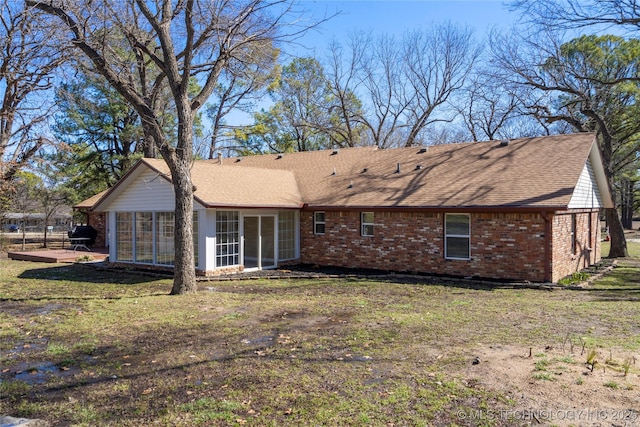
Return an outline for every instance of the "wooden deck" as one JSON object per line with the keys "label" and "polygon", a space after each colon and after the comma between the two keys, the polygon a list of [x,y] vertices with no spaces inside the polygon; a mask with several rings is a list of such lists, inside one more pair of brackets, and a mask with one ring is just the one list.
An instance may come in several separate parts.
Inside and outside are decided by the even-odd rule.
{"label": "wooden deck", "polygon": [[87,256],[89,256],[95,261],[104,261],[108,256],[108,248],[101,247],[96,249],[92,247],[90,251],[79,249],[75,251],[71,249],[38,250],[34,251],[8,252],[7,256],[11,259],[16,260],[50,263],[63,263],[74,262],[80,258]]}

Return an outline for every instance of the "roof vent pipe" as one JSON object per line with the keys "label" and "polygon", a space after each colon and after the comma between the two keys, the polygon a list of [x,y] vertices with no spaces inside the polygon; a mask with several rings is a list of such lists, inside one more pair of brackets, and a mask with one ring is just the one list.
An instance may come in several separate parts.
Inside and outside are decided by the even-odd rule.
{"label": "roof vent pipe", "polygon": [[348,187],[349,189],[353,188],[353,181],[351,181],[349,186]]}
{"label": "roof vent pipe", "polygon": [[222,165],[222,153],[220,152],[218,152],[217,155],[218,164]]}
{"label": "roof vent pipe", "polygon": [[335,149],[332,151],[332,155],[337,155],[339,153],[339,149]]}
{"label": "roof vent pipe", "polygon": [[364,173],[368,172],[368,168],[364,167],[366,168],[363,168],[362,173]]}
{"label": "roof vent pipe", "polygon": [[336,175],[337,174],[336,169],[334,166],[333,170],[332,175]]}
{"label": "roof vent pipe", "polygon": [[281,153],[280,155],[279,153],[276,159],[282,159],[284,156],[285,155]]}
{"label": "roof vent pipe", "polygon": [[424,147],[420,148],[418,153],[426,153],[427,151],[427,147]]}
{"label": "roof vent pipe", "polygon": [[508,146],[510,141],[507,139],[503,140],[500,141],[500,146],[503,147],[504,147]]}
{"label": "roof vent pipe", "polygon": [[401,171],[401,167],[400,163],[397,163],[397,166],[396,173],[400,173]]}
{"label": "roof vent pipe", "polygon": [[420,170],[422,169],[422,165],[416,165],[415,170]]}

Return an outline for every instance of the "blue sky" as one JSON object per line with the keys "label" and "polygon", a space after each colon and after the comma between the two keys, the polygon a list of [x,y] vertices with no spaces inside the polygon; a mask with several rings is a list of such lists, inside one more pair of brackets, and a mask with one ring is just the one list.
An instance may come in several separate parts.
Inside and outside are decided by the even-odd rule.
{"label": "blue sky", "polygon": [[[301,56],[315,56],[320,58],[327,54],[327,44],[333,39],[344,40],[350,32],[365,31],[374,34],[394,34],[400,36],[405,31],[449,21],[456,24],[466,25],[473,29],[477,41],[482,40],[491,28],[498,27],[506,29],[516,22],[519,14],[510,12],[502,0],[322,0],[299,0],[299,6],[315,19],[338,14],[297,41],[298,47],[286,47],[284,51]],[[249,114],[234,111],[226,120],[233,124],[244,124],[252,122]],[[266,98],[259,108],[271,103]]]}
{"label": "blue sky", "polygon": [[482,39],[489,30],[494,27],[508,28],[518,19],[518,13],[510,12],[502,0],[387,0],[302,0],[300,4],[317,18],[338,13],[339,15],[322,24],[321,28],[308,34],[301,42],[311,49],[316,49],[318,54],[322,54],[327,42],[333,38],[342,39],[350,32],[364,30],[374,33],[385,33],[401,35],[405,31],[427,26],[433,23],[451,22],[472,27],[478,39]]}

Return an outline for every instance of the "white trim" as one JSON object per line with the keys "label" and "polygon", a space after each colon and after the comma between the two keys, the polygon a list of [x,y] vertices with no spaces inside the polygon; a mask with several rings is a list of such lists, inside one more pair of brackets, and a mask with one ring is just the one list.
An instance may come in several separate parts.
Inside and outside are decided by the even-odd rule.
{"label": "white trim", "polygon": [[[313,234],[316,235],[324,235],[326,232],[326,212],[324,211],[314,211],[313,214]],[[317,232],[317,230],[316,226],[320,224],[324,225],[324,231],[321,233]],[[319,213],[323,214],[323,221],[317,221],[316,218],[316,214],[321,214]]]}
{"label": "white trim", "polygon": [[596,183],[600,193],[603,207],[606,208],[613,208],[615,207],[609,185],[604,168],[602,157],[595,138],[589,155],[589,159],[593,168]]}
{"label": "white trim", "polygon": [[[374,235],[375,221],[375,213],[371,211],[364,211],[366,212],[361,212],[360,217],[360,233],[362,237],[373,237]],[[373,222],[365,222],[364,216],[368,214],[370,214],[373,216],[374,220]],[[371,226],[371,234],[365,234],[365,230],[366,226]]]}
{"label": "white trim", "polygon": [[[444,215],[444,251],[445,259],[454,260],[471,260],[471,223],[470,214],[460,213],[451,213]],[[468,235],[456,234],[447,234],[447,217],[456,215],[460,216],[466,216],[469,220],[469,230]],[[448,256],[448,250],[447,243],[449,237],[454,238],[464,238],[468,240],[469,245],[468,249],[469,257],[454,257]]]}

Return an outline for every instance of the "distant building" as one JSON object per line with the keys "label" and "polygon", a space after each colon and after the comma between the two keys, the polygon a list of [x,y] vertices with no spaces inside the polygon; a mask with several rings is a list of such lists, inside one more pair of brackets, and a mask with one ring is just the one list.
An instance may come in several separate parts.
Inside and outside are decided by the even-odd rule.
{"label": "distant building", "polygon": [[[41,213],[5,213],[0,216],[0,222],[3,231],[14,231],[16,225],[21,230],[23,229],[28,232],[43,232],[45,227],[45,214]],[[67,208],[64,212],[55,214],[49,217],[48,226],[54,231],[64,231],[69,230],[72,224],[72,215],[71,208]]]}

